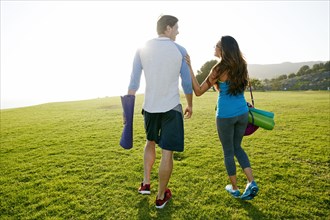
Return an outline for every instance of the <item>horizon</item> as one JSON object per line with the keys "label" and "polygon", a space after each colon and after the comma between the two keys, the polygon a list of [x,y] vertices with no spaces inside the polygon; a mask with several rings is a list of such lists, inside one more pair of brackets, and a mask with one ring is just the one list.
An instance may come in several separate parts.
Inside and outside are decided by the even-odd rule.
{"label": "horizon", "polygon": [[[111,1],[66,1],[1,1],[1,109],[7,109],[14,105],[18,106],[23,105],[27,106],[45,103],[92,99],[100,97],[125,95],[127,91],[134,55],[137,48],[149,39],[157,37],[155,27],[157,17],[161,14],[171,14],[179,18],[179,33],[176,42],[185,47],[190,55],[195,74],[205,62],[213,59],[213,47],[221,35],[231,35],[235,37],[249,65],[270,65],[286,63],[323,62],[329,61],[329,1],[283,2],[249,2],[195,1],[156,1],[152,2],[136,1],[115,2]],[[143,79],[141,79],[141,86],[137,93],[143,93]],[[236,19],[232,19],[232,11],[240,15]],[[198,10],[186,10],[188,5]],[[125,17],[128,12],[131,18]]]}
{"label": "horizon", "polygon": [[[27,101],[26,103],[23,99],[23,101],[16,101],[13,103],[5,103],[8,105],[3,107],[1,102],[0,109],[1,110],[6,110],[20,108],[36,106],[46,104],[71,102],[84,101],[96,99],[108,98],[115,97],[119,97],[126,94],[121,93],[121,92],[112,94],[101,97],[93,97],[85,98],[81,97],[80,99],[66,100],[43,101],[35,102]],[[258,65],[263,66],[274,65],[295,64],[299,64],[316,63],[320,63],[318,62],[324,63],[329,61],[310,61],[294,62],[290,62],[288,61],[286,62],[271,64],[247,64],[250,65]],[[143,82],[143,79],[141,79],[141,86],[137,94],[138,95],[144,94],[144,90],[145,86]],[[279,73],[278,75],[286,74],[286,75],[290,73]],[[182,89],[179,85],[180,91],[182,91]],[[197,70],[195,73],[196,74]],[[271,79],[273,78],[268,78]]]}
{"label": "horizon", "polygon": [[[7,110],[19,108],[30,107],[47,104],[56,103],[76,102],[82,101],[86,101],[90,100],[99,99],[110,98],[119,97],[126,94],[113,94],[115,95],[110,95],[102,97],[86,98],[77,99],[73,100],[59,100],[47,102],[42,102],[31,104],[31,102],[24,104],[24,102],[18,103],[13,103],[13,105],[9,105],[10,107],[1,108],[3,107],[1,106],[0,105],[0,110]],[[316,63],[322,62],[324,63],[329,61],[304,61],[302,62],[286,62],[275,64],[247,64],[250,65],[259,65],[263,66],[272,65],[280,65],[288,63],[291,64],[295,64]],[[143,88],[140,88],[138,93],[136,94],[139,95],[144,95],[144,85]],[[290,73],[286,73],[287,76]],[[277,75],[281,75],[283,74],[279,74]],[[182,91],[181,87],[180,90],[181,91]],[[328,90],[329,92],[329,87]]]}

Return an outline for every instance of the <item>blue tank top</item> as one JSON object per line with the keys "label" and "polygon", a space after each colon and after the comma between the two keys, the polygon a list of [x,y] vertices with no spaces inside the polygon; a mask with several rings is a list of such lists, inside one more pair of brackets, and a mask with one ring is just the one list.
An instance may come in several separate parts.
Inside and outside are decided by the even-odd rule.
{"label": "blue tank top", "polygon": [[218,83],[220,90],[218,98],[217,106],[217,110],[216,114],[217,118],[229,118],[237,116],[244,114],[248,112],[248,109],[244,95],[244,92],[237,95],[232,95],[228,94],[229,84],[228,82],[221,82],[219,81]]}

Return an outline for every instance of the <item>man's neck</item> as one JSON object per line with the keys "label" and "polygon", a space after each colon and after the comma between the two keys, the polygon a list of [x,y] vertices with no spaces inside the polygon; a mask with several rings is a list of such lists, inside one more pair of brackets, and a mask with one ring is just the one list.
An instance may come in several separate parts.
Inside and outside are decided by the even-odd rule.
{"label": "man's neck", "polygon": [[173,39],[172,39],[168,36],[164,34],[160,34],[159,36],[158,34],[158,38],[168,38],[173,41]]}

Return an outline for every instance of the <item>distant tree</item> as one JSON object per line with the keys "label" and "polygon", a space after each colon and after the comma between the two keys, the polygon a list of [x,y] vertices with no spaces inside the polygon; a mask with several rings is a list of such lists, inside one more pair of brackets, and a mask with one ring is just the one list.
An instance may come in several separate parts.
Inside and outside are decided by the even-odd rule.
{"label": "distant tree", "polygon": [[270,80],[269,79],[265,79],[263,81],[265,84],[269,84]]}
{"label": "distant tree", "polygon": [[[311,70],[309,71],[314,74],[317,73],[321,73],[327,71],[329,71],[329,61],[325,63],[314,64]],[[308,74],[308,71],[307,72]]]}
{"label": "distant tree", "polygon": [[327,70],[325,70],[325,65],[324,63],[320,63],[318,64],[314,64],[311,70],[313,74],[317,73],[321,73]]}
{"label": "distant tree", "polygon": [[289,79],[294,78],[296,76],[295,73],[290,73],[288,76]]}
{"label": "distant tree", "polygon": [[301,67],[298,71],[296,75],[299,76],[305,75],[311,73],[311,70],[308,65],[305,65]]}
{"label": "distant tree", "polygon": [[270,81],[271,85],[271,89],[274,90],[281,90],[282,86],[281,81],[277,79],[273,79]]}
{"label": "distant tree", "polygon": [[297,73],[291,73],[287,75],[280,75],[279,77],[271,79],[272,80],[267,79],[263,80],[262,83],[264,90],[329,90],[330,80],[330,61],[326,61],[328,62],[316,64],[311,68],[306,65],[301,67]]}
{"label": "distant tree", "polygon": [[313,73],[314,72],[319,70],[322,69],[323,65],[323,63],[319,63],[321,64],[314,64],[312,68]]}
{"label": "distant tree", "polygon": [[199,83],[201,84],[209,74],[211,69],[212,69],[212,67],[219,61],[215,60],[209,60],[211,61],[207,61],[197,72],[196,78]]}
{"label": "distant tree", "polygon": [[264,79],[262,82],[263,89],[266,90],[271,90],[271,81],[268,79]]}
{"label": "distant tree", "polygon": [[264,87],[259,79],[250,78],[250,80],[251,86],[253,90],[263,90],[264,88]]}
{"label": "distant tree", "polygon": [[279,80],[284,80],[288,78],[288,76],[284,74],[285,75],[281,75],[276,79]]}
{"label": "distant tree", "polygon": [[330,71],[330,61],[327,61],[324,65],[325,71]]}

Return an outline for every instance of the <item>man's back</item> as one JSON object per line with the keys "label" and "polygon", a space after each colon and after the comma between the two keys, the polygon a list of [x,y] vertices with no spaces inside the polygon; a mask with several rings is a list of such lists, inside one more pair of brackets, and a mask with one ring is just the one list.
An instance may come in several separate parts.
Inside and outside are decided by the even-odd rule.
{"label": "man's back", "polygon": [[142,67],[144,71],[146,82],[145,98],[144,109],[149,112],[165,112],[171,110],[180,103],[179,87],[178,89],[180,70],[183,57],[175,43],[168,38],[164,37],[156,38],[151,40],[146,43],[145,47],[141,48],[139,53]]}

